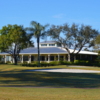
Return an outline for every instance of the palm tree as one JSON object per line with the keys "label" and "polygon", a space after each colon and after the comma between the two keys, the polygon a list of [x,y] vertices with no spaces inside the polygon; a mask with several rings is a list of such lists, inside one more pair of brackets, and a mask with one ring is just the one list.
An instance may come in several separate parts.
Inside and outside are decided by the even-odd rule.
{"label": "palm tree", "polygon": [[32,21],[31,24],[32,27],[30,29],[33,33],[34,37],[37,38],[37,42],[38,56],[38,67],[40,67],[40,48],[39,47],[40,37],[44,37],[46,33],[46,31],[45,30],[48,25],[49,24],[44,25],[44,26],[39,23],[35,21]]}

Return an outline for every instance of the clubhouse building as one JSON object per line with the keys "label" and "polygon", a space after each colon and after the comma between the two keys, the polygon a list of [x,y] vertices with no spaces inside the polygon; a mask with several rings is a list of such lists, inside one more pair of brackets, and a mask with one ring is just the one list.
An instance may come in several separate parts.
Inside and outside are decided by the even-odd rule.
{"label": "clubhouse building", "polygon": [[[56,42],[52,41],[43,41],[45,42],[41,42],[39,46],[40,46],[40,60],[43,61],[47,62],[54,61],[61,61],[59,60],[67,61],[68,59],[68,54],[66,50],[60,45],[62,44],[57,44]],[[38,57],[38,54],[37,47],[29,47],[31,48],[27,48],[22,50],[21,51],[19,55],[20,55],[19,61],[22,63],[25,61],[27,61],[29,63],[36,61],[37,61]],[[98,53],[87,51],[80,51],[78,55],[76,56],[76,60],[88,60],[92,61],[97,57]],[[3,56],[3,60],[6,64],[7,61],[11,61],[9,62],[14,63],[14,59],[7,53],[0,53],[0,56]],[[71,56],[71,61],[73,61],[73,56]],[[70,52],[73,52],[72,48],[71,50],[70,48]]]}

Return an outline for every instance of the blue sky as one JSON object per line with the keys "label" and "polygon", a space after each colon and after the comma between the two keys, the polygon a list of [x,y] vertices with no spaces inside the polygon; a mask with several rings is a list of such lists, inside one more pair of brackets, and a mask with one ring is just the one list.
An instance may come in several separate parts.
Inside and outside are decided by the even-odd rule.
{"label": "blue sky", "polygon": [[31,21],[36,21],[44,25],[48,23],[50,24],[61,25],[65,23],[71,24],[74,23],[81,24],[90,25],[94,28],[98,30],[100,30],[100,0],[0,0],[0,28],[1,30],[2,26],[9,24],[14,24],[23,25],[25,27],[29,27]]}
{"label": "blue sky", "polygon": [[52,24],[56,24],[60,25],[65,23],[69,23],[70,24],[74,22],[78,24],[82,24],[94,26],[92,27],[100,30],[100,0],[0,0],[0,28],[2,28],[2,26],[9,24],[13,24],[24,25],[26,27],[30,26],[30,22],[33,20],[42,23],[40,24],[45,24],[49,23]]}

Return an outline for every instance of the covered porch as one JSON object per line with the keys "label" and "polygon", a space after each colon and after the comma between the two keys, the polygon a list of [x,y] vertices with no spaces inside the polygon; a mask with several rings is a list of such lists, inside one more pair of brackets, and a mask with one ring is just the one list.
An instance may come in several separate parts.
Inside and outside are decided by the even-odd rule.
{"label": "covered porch", "polygon": [[[43,62],[48,62],[48,63],[52,61],[68,61],[68,57],[67,54],[40,54],[40,61]],[[18,57],[18,62],[22,63],[26,62],[29,63],[33,63],[34,61],[38,61],[38,54],[20,54],[19,59]],[[94,61],[92,60],[96,59],[97,56],[95,55],[90,55],[82,54],[78,54],[74,60],[74,57],[71,56],[71,61],[78,60],[83,60]],[[14,58],[7,54],[3,55],[1,55],[2,57],[2,61],[5,63],[9,62],[8,61],[12,63],[14,63]]]}
{"label": "covered porch", "polygon": [[[67,61],[67,54],[40,54],[40,61],[43,62],[48,62],[48,63],[52,61],[61,61],[59,60]],[[29,63],[31,63],[35,61],[38,61],[38,55],[36,54],[32,54],[28,55],[22,54],[24,55],[20,55],[20,60],[22,64],[24,61],[25,61]]]}

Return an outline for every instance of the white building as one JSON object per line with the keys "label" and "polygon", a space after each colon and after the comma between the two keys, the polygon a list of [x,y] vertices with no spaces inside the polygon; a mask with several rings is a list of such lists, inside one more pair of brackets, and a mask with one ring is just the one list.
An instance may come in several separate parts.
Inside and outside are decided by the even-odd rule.
{"label": "white building", "polygon": [[[67,55],[68,54],[66,50],[60,45],[62,44],[57,44],[56,42],[52,41],[43,41],[45,42],[41,42],[39,46],[40,46],[40,60],[43,61],[49,62],[52,61],[58,61],[62,60],[66,61],[68,60]],[[26,61],[29,63],[30,63],[34,61],[37,61],[38,54],[37,49],[37,47],[31,47],[29,48],[24,49],[20,52],[19,56],[20,54],[20,62],[24,63],[22,62]],[[76,59],[85,60],[91,60],[91,61],[95,59],[97,57],[98,53],[86,51],[80,51],[76,58]],[[11,56],[7,53],[0,53],[0,55],[2,55],[6,64],[7,60],[8,61],[14,62],[13,58],[11,58]],[[70,53],[71,52],[74,50],[70,49]],[[73,57],[71,57],[71,60],[73,60]]]}

